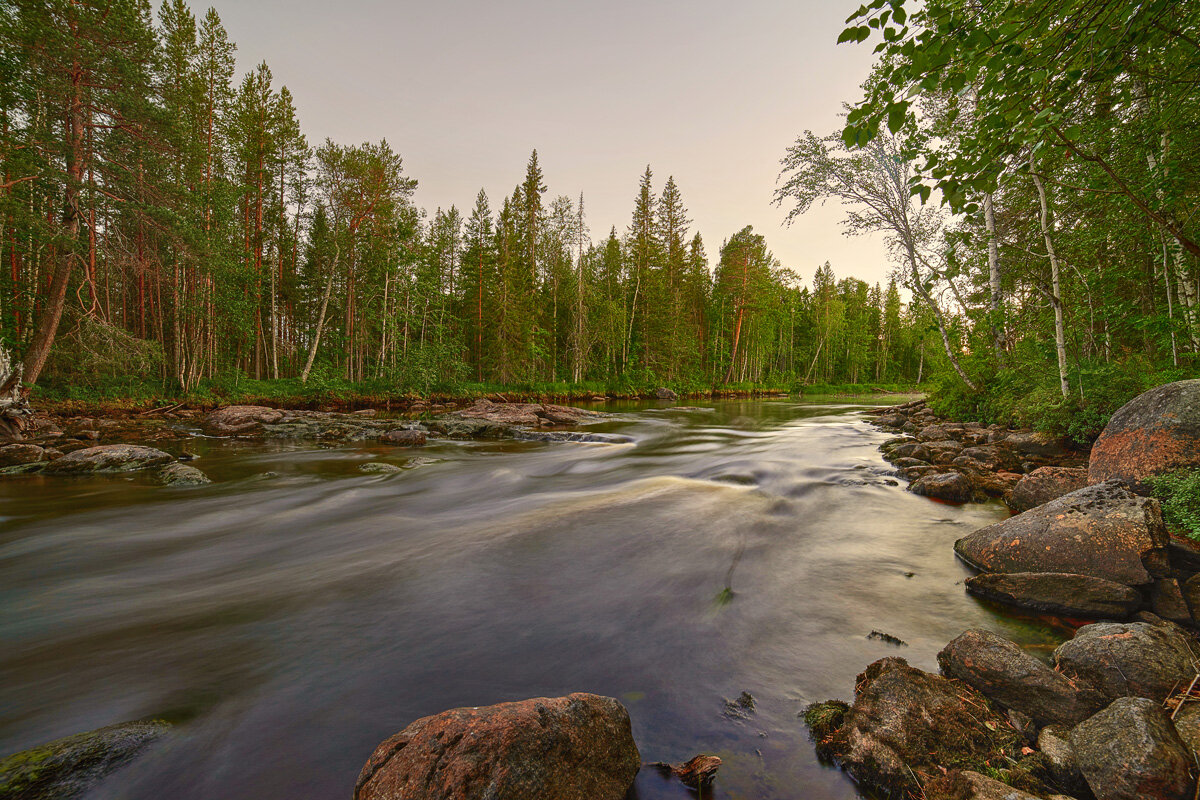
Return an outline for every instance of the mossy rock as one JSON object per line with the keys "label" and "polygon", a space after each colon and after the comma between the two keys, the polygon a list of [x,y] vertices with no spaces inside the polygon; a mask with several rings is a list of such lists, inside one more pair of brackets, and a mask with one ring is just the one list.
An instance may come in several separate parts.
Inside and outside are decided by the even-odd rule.
{"label": "mossy rock", "polygon": [[170,729],[170,724],[162,721],[149,721],[118,724],[52,741],[0,760],[0,800],[67,800],[80,796],[109,774],[127,763]]}
{"label": "mossy rock", "polygon": [[819,743],[825,739],[841,726],[850,707],[846,702],[835,700],[831,700],[821,703],[815,703],[810,705],[805,709],[803,717],[806,724],[814,741]]}

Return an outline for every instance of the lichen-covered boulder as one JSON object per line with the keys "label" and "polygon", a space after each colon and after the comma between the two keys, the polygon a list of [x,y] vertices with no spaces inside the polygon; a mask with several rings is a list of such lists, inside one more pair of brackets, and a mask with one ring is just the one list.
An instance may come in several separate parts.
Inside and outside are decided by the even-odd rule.
{"label": "lichen-covered boulder", "polygon": [[37,445],[25,443],[14,443],[0,446],[0,467],[17,466],[46,460],[43,447]]}
{"label": "lichen-covered boulder", "polygon": [[822,742],[823,751],[835,758],[862,785],[892,793],[918,792],[921,784],[941,774],[946,764],[985,770],[992,762],[1008,764],[1006,759],[1019,754],[1022,738],[982,695],[966,684],[914,669],[904,659],[892,657],[873,662],[856,680],[856,700],[839,727]]}
{"label": "lichen-covered boulder", "polygon": [[1168,538],[1158,501],[1138,496],[1116,484],[1106,483],[1087,487],[1018,515],[980,529],[956,542],[955,551],[964,560],[984,572],[1038,572],[1083,574],[1131,586],[1148,584],[1171,571],[1166,546]]}
{"label": "lichen-covered boulder", "polygon": [[963,681],[1001,705],[1027,715],[1040,725],[1059,725],[1072,726],[1084,720],[1104,705],[1104,698],[1092,689],[1081,689],[1065,677],[1000,635],[985,630],[973,629],[961,634],[949,643],[936,657],[944,675]]}
{"label": "lichen-covered boulder", "polygon": [[229,406],[212,411],[202,420],[201,427],[209,434],[220,436],[231,436],[254,435],[262,433],[263,426],[278,423],[284,416],[284,412],[278,409],[261,406]]}
{"label": "lichen-covered boulder", "polygon": [[1125,585],[1095,577],[1065,573],[985,573],[966,579],[965,584],[968,592],[993,601],[1045,613],[1079,618],[1126,620],[1142,606],[1142,596],[1137,590]]}
{"label": "lichen-covered boulder", "polygon": [[1036,469],[1022,477],[1005,500],[1010,509],[1016,512],[1024,512],[1087,486],[1089,482],[1086,469],[1079,468],[1047,466]]}
{"label": "lichen-covered boulder", "polygon": [[478,708],[459,708],[420,719],[378,746],[361,771],[354,792],[354,800],[514,800],[623,800],[639,769],[640,756],[632,736],[628,713],[616,699],[583,693],[556,698],[538,698]]}
{"label": "lichen-covered boulder", "polygon": [[1021,790],[1000,781],[972,771],[952,770],[925,785],[922,797],[926,800],[1041,800],[1038,796]]}
{"label": "lichen-covered boulder", "polygon": [[1120,480],[1140,491],[1146,491],[1145,480],[1149,477],[1186,467],[1200,466],[1200,379],[1175,382],[1157,387],[1138,396],[1115,412],[1092,448],[1088,475],[1091,482]]}
{"label": "lichen-covered boulder", "polygon": [[1073,729],[1070,738],[1078,766],[1098,800],[1183,800],[1192,796],[1191,757],[1159,702],[1139,697],[1124,697],[1116,700],[1103,710]]}
{"label": "lichen-covered boulder", "polygon": [[173,456],[155,448],[137,445],[119,444],[111,444],[89,447],[73,451],[47,465],[42,472],[46,474],[64,475],[83,474],[99,472],[127,472],[159,467],[174,461]]}
{"label": "lichen-covered boulder", "polygon": [[169,723],[153,721],[118,724],[52,741],[0,760],[0,800],[68,800],[81,796],[97,784],[104,777],[130,761],[147,747],[169,731]]}
{"label": "lichen-covered boulder", "polygon": [[1138,696],[1161,702],[1173,691],[1186,686],[1196,674],[1195,663],[1200,650],[1194,638],[1180,627],[1169,623],[1132,622],[1128,623],[1097,623],[1081,627],[1073,638],[1059,646],[1054,653],[1055,662],[1060,671],[1097,689],[1110,699],[1126,696]]}

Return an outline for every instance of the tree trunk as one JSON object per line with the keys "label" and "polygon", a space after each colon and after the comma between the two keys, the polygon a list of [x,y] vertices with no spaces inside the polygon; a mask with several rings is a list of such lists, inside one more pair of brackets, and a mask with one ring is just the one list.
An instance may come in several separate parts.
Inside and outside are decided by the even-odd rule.
{"label": "tree trunk", "polygon": [[1033,165],[1031,161],[1031,174],[1038,193],[1040,206],[1039,222],[1051,267],[1052,294],[1051,299],[1055,316],[1055,340],[1061,392],[1065,400],[1069,396],[1069,386],[1065,342],[1065,333],[1061,295],[1059,262],[1055,251],[1049,226],[1049,208],[1043,181],[1036,171],[1032,171]]}

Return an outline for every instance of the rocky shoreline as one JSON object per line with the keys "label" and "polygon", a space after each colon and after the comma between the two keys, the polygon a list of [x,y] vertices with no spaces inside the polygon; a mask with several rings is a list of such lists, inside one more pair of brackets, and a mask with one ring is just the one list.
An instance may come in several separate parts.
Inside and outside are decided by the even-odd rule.
{"label": "rocky shoreline", "polygon": [[[190,462],[194,457],[184,447],[193,437],[294,440],[325,444],[372,443],[401,448],[423,447],[431,438],[464,439],[507,439],[618,444],[630,441],[626,436],[573,430],[580,426],[610,419],[609,413],[545,403],[494,403],[482,398],[466,408],[448,409],[444,406],[429,409],[434,416],[414,419],[383,415],[371,408],[350,413],[281,409],[264,406],[225,406],[203,415],[181,409],[149,419],[74,418],[63,423],[47,415],[34,416],[23,439],[0,445],[0,476],[38,474],[58,476],[110,473],[146,473],[156,482],[170,487],[209,484],[208,476]],[[160,447],[176,450],[175,456]]]}
{"label": "rocky shoreline", "polygon": [[1050,436],[938,420],[921,401],[874,412],[879,426],[911,435],[884,443],[884,453],[911,482],[908,490],[954,503],[1002,496],[1015,515],[962,538],[954,545],[957,556],[982,573],[966,581],[966,590],[990,600],[1084,622],[1046,664],[999,635],[983,630],[966,630],[937,654],[941,675],[919,671],[898,657],[878,660],[857,677],[854,704],[832,701],[811,706],[805,715],[820,755],[840,765],[860,784],[881,794],[939,800],[1136,800],[1186,800],[1194,797],[1200,757],[1200,666],[1200,567],[1193,545],[1168,533],[1157,500],[1143,495],[1149,476],[1200,464],[1200,381],[1185,381],[1151,390],[1117,412],[1086,459]]}

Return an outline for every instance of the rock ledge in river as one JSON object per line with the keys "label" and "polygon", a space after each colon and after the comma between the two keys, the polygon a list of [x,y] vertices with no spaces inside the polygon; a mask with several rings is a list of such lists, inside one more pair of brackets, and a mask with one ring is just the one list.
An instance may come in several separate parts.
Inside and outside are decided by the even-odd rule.
{"label": "rock ledge in river", "polygon": [[119,724],[55,740],[0,760],[0,800],[67,800],[81,796],[106,776],[131,760],[148,746],[168,732],[170,725],[164,722],[152,721]]}
{"label": "rock ledge in river", "polygon": [[119,444],[110,444],[90,447],[76,450],[48,464],[43,471],[47,474],[64,475],[100,472],[118,472],[135,471],[165,465],[175,460],[171,455],[155,448],[137,445]]}

